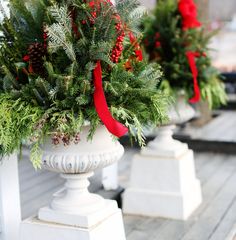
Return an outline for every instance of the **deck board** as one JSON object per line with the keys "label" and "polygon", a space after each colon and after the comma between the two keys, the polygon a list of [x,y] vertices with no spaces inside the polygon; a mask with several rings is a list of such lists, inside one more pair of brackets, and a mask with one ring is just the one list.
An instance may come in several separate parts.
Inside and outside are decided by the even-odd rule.
{"label": "deck board", "polygon": [[[223,216],[220,222],[216,227],[212,233],[212,234],[209,239],[210,240],[218,240],[227,239],[228,234],[231,230],[232,228],[233,230],[236,222],[236,203],[235,198],[233,202],[232,200],[232,204],[228,207],[228,209]],[[234,236],[236,237],[236,229],[235,227],[234,234],[235,234]],[[233,236],[231,239],[232,240]]]}
{"label": "deck board", "polygon": [[235,126],[236,122],[236,112],[234,111],[219,111],[219,115],[207,124],[201,127],[195,127],[190,124],[192,123],[189,123],[187,127],[184,129],[177,129],[177,133],[181,134],[185,134],[189,135],[193,139],[199,139],[208,141],[229,142],[236,142],[236,130]]}
{"label": "deck board", "polygon": [[225,214],[235,201],[236,200],[235,195],[236,197],[236,192],[232,193],[232,189],[234,188],[236,181],[236,173],[234,173],[227,181],[224,185],[224,187],[218,193],[214,199],[210,203],[207,207],[204,212],[202,212],[199,219],[185,235],[182,239],[183,240],[200,239],[210,239],[210,238],[216,230],[221,222]]}

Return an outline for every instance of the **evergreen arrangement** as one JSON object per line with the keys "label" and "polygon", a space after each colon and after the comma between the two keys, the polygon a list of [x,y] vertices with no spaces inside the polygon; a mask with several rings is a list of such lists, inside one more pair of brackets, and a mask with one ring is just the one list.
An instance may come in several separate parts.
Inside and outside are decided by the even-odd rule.
{"label": "evergreen arrangement", "polygon": [[221,76],[218,70],[212,66],[208,45],[211,38],[214,34],[207,32],[197,18],[197,9],[193,0],[158,0],[153,14],[146,18],[144,22],[145,31],[145,35],[143,43],[148,54],[151,62],[159,63],[163,68],[165,79],[161,84],[164,89],[166,89],[173,94],[179,92],[179,90],[184,90],[191,103],[197,103],[201,98],[209,103],[210,108],[219,106],[226,103],[226,95],[224,85],[222,82]]}
{"label": "evergreen arrangement", "polygon": [[[148,64],[143,58],[139,43],[142,37],[139,26],[145,10],[134,0],[117,0],[116,7],[108,0],[29,0],[25,1],[17,0],[9,0],[10,18],[2,11],[4,19],[0,26],[1,31],[0,44],[0,151],[3,156],[21,148],[22,143],[26,142],[31,145],[31,159],[35,167],[40,167],[41,144],[46,136],[50,136],[54,144],[64,143],[64,145],[79,141],[79,134],[83,125],[88,121],[90,125],[90,139],[100,124],[105,124],[109,131],[118,137],[122,136],[128,130],[131,137],[135,138],[141,145],[145,144],[142,129],[143,124],[158,124],[166,119],[165,109],[168,102],[166,96],[156,88],[162,74],[157,63]],[[110,122],[114,123],[119,129],[109,129]]]}

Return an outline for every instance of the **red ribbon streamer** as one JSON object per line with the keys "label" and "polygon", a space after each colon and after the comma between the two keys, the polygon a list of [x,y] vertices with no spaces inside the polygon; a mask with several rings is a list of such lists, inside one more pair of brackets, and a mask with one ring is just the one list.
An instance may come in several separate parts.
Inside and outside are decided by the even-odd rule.
{"label": "red ribbon streamer", "polygon": [[189,100],[190,103],[194,103],[198,102],[201,98],[201,95],[199,86],[197,78],[198,76],[198,71],[195,60],[195,57],[199,57],[201,55],[197,52],[187,51],[186,53],[186,57],[187,57],[192,74],[193,78],[193,84],[194,92],[194,96],[190,99]]}
{"label": "red ribbon streamer", "polygon": [[99,117],[106,127],[110,133],[111,133],[119,138],[126,134],[128,132],[128,128],[123,125],[112,117],[108,107],[103,89],[102,82],[102,72],[101,65],[100,61],[97,61],[97,63],[93,73],[94,77],[94,84],[95,88],[94,95],[94,101],[95,107]]}

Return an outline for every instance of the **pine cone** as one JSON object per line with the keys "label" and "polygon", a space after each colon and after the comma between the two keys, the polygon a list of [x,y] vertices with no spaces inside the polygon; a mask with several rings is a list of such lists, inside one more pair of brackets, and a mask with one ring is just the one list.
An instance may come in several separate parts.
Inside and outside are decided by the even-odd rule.
{"label": "pine cone", "polygon": [[43,44],[41,43],[34,43],[29,46],[28,51],[30,59],[30,61],[33,71],[35,74],[39,74],[41,76],[45,76],[45,71],[43,58],[46,56],[46,50]]}

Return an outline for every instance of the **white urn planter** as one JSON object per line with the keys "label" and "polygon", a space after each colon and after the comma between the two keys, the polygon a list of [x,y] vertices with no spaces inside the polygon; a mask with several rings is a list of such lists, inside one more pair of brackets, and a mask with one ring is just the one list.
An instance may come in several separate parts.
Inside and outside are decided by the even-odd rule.
{"label": "white urn planter", "polygon": [[108,240],[112,239],[117,240],[125,240],[125,236],[122,216],[121,211],[118,207],[116,202],[112,200],[106,200],[100,196],[89,192],[88,189],[89,183],[88,178],[91,177],[96,169],[105,167],[118,161],[124,153],[124,149],[119,142],[113,139],[111,135],[104,126],[98,128],[91,142],[87,140],[89,130],[89,126],[85,126],[81,132],[80,137],[80,142],[77,144],[71,144],[68,146],[60,145],[54,146],[48,138],[43,147],[43,166],[50,171],[59,172],[66,181],[64,189],[54,194],[53,198],[50,205],[40,209],[37,218],[31,218],[23,222],[21,226],[21,240],[31,240],[34,233],[34,240],[69,240]]}
{"label": "white urn planter", "polygon": [[155,139],[148,143],[147,147],[141,150],[140,154],[135,155],[132,161],[132,167],[131,172],[130,185],[126,190],[123,196],[123,209],[124,213],[129,214],[157,217],[162,217],[181,220],[186,220],[199,205],[202,200],[200,181],[196,178],[195,171],[193,151],[188,149],[188,145],[179,141],[173,139],[172,135],[176,124],[185,122],[194,116],[194,111],[190,105],[184,100],[183,95],[177,99],[176,104],[170,109],[169,114],[170,121],[169,125],[163,126],[159,128]]}

